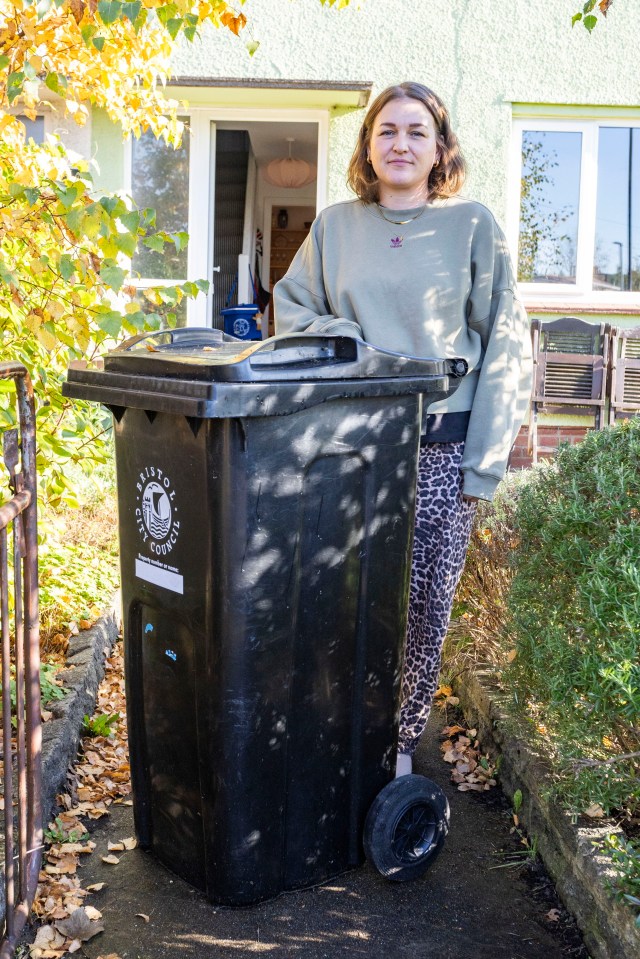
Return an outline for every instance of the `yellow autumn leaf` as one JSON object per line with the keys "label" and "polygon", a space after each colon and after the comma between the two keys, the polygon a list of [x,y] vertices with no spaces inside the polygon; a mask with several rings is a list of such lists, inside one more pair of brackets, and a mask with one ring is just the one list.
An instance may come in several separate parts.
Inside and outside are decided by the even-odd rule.
{"label": "yellow autumn leaf", "polygon": [[30,332],[35,334],[39,328],[42,322],[42,317],[34,312],[29,312],[24,318],[24,322],[26,327]]}
{"label": "yellow autumn leaf", "polygon": [[33,171],[26,166],[16,171],[12,181],[20,185],[29,186],[34,185],[35,179]]}
{"label": "yellow autumn leaf", "polygon": [[17,122],[15,116],[6,113],[0,117],[0,133],[8,126]]}
{"label": "yellow autumn leaf", "polygon": [[58,342],[54,334],[42,326],[40,326],[36,331],[36,337],[46,350],[53,350],[58,346]]}

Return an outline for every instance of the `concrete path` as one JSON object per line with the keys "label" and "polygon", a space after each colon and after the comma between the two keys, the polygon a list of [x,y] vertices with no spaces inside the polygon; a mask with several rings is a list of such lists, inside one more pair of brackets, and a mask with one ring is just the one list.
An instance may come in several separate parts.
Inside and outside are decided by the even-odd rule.
{"label": "concrete path", "polygon": [[[151,854],[138,850],[122,853],[118,866],[104,864],[100,857],[107,854],[107,842],[134,835],[132,807],[114,806],[108,819],[95,825],[92,836],[98,847],[80,868],[82,886],[102,881],[108,885],[86,901],[102,911],[105,931],[83,946],[83,953],[91,959],[115,954],[123,959],[251,959],[262,954],[269,959],[331,959],[344,956],[378,959],[589,959],[572,920],[561,908],[541,867],[502,868],[506,855],[522,848],[510,833],[511,813],[498,788],[479,796],[455,791],[449,783],[449,768],[440,760],[439,735],[443,717],[434,715],[419,754],[416,771],[443,784],[451,805],[451,830],[442,854],[422,880],[400,885],[385,881],[368,865],[314,889],[285,894],[266,904],[234,910],[214,906],[158,863]],[[148,923],[136,913],[149,915]]]}

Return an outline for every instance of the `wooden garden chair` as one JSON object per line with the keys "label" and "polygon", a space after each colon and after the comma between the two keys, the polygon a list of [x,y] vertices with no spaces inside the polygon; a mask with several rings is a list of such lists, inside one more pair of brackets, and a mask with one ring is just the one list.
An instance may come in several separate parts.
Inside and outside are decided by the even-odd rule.
{"label": "wooden garden chair", "polygon": [[640,326],[629,329],[615,329],[611,345],[611,367],[609,424],[613,426],[618,419],[640,415]]}
{"label": "wooden garden chair", "polygon": [[571,316],[549,321],[534,319],[532,323],[534,370],[529,431],[529,451],[532,455],[533,463],[537,463],[539,452],[555,452],[555,447],[540,447],[538,443],[538,413],[591,415],[595,429],[600,429],[603,425],[610,343],[610,328],[608,324],[594,324]]}

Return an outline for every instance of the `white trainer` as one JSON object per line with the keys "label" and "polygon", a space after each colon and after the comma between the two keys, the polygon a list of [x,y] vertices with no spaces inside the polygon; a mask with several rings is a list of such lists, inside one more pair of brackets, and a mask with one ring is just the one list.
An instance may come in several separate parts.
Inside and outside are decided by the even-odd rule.
{"label": "white trainer", "polygon": [[399,753],[398,752],[396,762],[396,768],[395,777],[398,778],[403,776],[412,774],[412,758],[409,754]]}

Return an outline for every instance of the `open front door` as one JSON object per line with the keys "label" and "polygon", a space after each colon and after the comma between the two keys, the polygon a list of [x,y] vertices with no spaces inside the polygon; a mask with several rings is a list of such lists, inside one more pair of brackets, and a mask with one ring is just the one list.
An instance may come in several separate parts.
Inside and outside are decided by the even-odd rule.
{"label": "open front door", "polygon": [[193,300],[184,300],[176,307],[164,305],[151,305],[145,297],[145,290],[151,287],[169,287],[186,282],[207,279],[211,282],[216,275],[213,271],[212,226],[214,219],[214,195],[216,126],[210,119],[200,114],[182,118],[188,125],[179,148],[174,149],[148,132],[132,142],[131,159],[131,191],[134,201],[140,209],[151,208],[156,211],[156,230],[171,233],[186,233],[189,237],[187,244],[166,245],[161,253],[142,244],[133,258],[134,284],[140,290],[139,298],[145,309],[165,315],[170,312],[177,313],[177,325],[210,325],[212,291]]}
{"label": "open front door", "polygon": [[213,226],[215,218],[216,148],[217,128],[207,113],[194,111],[190,120],[192,147],[192,161],[190,165],[189,198],[189,229],[188,262],[189,280],[205,279],[209,281],[209,290],[206,296],[201,295],[187,303],[187,325],[198,326],[210,326],[213,291],[217,282],[213,256]]}
{"label": "open front door", "polygon": [[[133,258],[131,283],[140,289],[139,299],[149,312],[176,313],[178,326],[222,326],[221,310],[227,305],[257,302],[253,284],[257,283],[262,301],[268,300],[269,291],[303,238],[314,215],[326,202],[326,160],[328,148],[328,114],[324,111],[212,108],[193,105],[188,108],[187,127],[181,146],[176,150],[146,133],[130,147],[130,189],[137,206],[156,210],[156,230],[189,235],[184,244],[167,244],[161,253],[143,245]],[[317,164],[317,180],[299,188],[276,186],[263,175],[271,160],[281,158],[289,140],[295,143],[295,153]],[[174,306],[155,306],[145,300],[144,290],[150,287],[166,287],[197,280],[209,280],[209,291]],[[287,213],[288,225],[284,228],[276,226],[281,210]]]}

